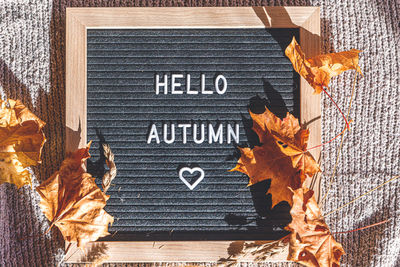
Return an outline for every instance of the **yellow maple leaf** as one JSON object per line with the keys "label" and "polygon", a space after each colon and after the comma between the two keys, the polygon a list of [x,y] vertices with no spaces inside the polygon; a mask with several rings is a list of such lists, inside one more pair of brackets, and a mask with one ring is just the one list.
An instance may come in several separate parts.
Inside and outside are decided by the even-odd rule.
{"label": "yellow maple leaf", "polygon": [[311,267],[327,266],[328,267],[338,267],[340,264],[340,258],[345,253],[340,243],[335,241],[323,217],[316,201],[313,195],[313,191],[304,186],[293,191],[293,205],[290,212],[292,219],[291,223],[285,228],[290,231],[291,231],[289,245],[289,249],[288,260],[298,262],[306,266]]}
{"label": "yellow maple leaf", "polygon": [[41,154],[42,148],[46,140],[42,129],[46,124],[24,106],[21,101],[8,99],[7,101],[0,100],[0,184],[5,183],[10,183],[14,184],[19,188],[26,184],[31,185],[31,175],[26,168],[41,163]]}
{"label": "yellow maple leaf", "polygon": [[239,148],[241,152],[241,156],[237,163],[236,167],[230,171],[239,171],[249,176],[249,186],[267,179],[271,179],[271,184],[268,193],[271,193],[272,201],[272,207],[282,201],[287,201],[291,206],[292,202],[292,193],[289,188],[298,189],[307,176],[311,176],[320,170],[319,166],[310,153],[306,151],[309,134],[308,129],[302,129],[294,116],[288,113],[286,117],[282,120],[276,116],[266,108],[265,112],[261,114],[250,113],[253,120],[253,129],[257,134],[262,144],[261,146],[257,146],[252,149],[248,148]]}
{"label": "yellow maple leaf", "polygon": [[329,83],[331,78],[338,75],[347,70],[353,69],[362,74],[358,64],[359,60],[359,54],[362,50],[353,49],[346,51],[336,53],[332,53],[320,55],[307,59],[300,46],[294,37],[292,41],[285,50],[285,53],[292,63],[294,70],[300,74],[314,89],[314,94],[318,94],[322,92],[324,87],[329,88]]}
{"label": "yellow maple leaf", "polygon": [[44,214],[52,222],[50,227],[55,226],[60,230],[66,242],[77,242],[77,247],[83,248],[89,241],[95,241],[99,238],[108,235],[108,225],[113,223],[113,217],[106,212],[104,208],[109,197],[96,185],[95,180],[88,172],[87,174],[82,166],[85,160],[90,157],[89,151],[90,143],[84,148],[80,149],[68,155],[66,159],[62,162],[60,169],[49,178],[36,188],[41,197],[40,206]]}

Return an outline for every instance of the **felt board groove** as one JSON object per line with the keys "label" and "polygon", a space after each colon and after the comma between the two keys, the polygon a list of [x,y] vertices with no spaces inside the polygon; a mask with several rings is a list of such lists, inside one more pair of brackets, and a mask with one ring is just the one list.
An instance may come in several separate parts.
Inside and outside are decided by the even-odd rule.
{"label": "felt board groove", "polygon": [[[106,29],[87,29],[87,140],[94,140],[91,149],[92,158],[88,161],[88,171],[100,178],[105,171],[98,167],[100,163],[100,142],[109,143],[114,153],[118,174],[107,194],[111,196],[105,209],[116,218],[110,232],[119,231],[105,240],[189,240],[276,239],[284,234],[283,226],[290,220],[287,204],[282,203],[272,210],[269,196],[265,194],[269,184],[268,180],[247,188],[248,177],[240,172],[227,172],[234,167],[239,155],[235,145],[254,146],[259,142],[251,128],[252,123],[247,108],[259,108],[265,104],[280,117],[288,111],[299,115],[299,79],[283,51],[294,35],[298,38],[298,29]],[[189,139],[187,144],[182,144],[182,135],[177,131],[175,144],[156,143],[146,144],[149,127],[154,122],[160,130],[162,123],[179,123],[232,124],[240,124],[239,144],[229,143],[216,143],[210,144],[206,141],[200,145]],[[154,94],[155,75],[190,73],[192,87],[198,89],[201,74],[206,74],[206,88],[212,88],[215,75],[222,74],[227,78],[228,89],[224,95],[188,95]],[[205,171],[205,177],[193,191],[189,190],[177,176],[181,166],[199,166]],[[192,129],[188,129],[188,136],[192,135]],[[185,88],[185,83],[183,78],[181,87]]]}

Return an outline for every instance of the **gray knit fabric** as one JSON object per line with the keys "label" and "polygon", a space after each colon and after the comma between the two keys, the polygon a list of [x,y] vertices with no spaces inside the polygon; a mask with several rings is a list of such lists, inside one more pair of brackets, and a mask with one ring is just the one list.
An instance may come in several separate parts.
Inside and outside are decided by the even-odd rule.
{"label": "gray knit fabric", "polygon": [[[363,50],[360,63],[365,77],[359,77],[350,117],[354,120],[351,131],[347,134],[333,186],[323,207],[324,212],[331,211],[394,176],[400,174],[400,28],[400,0],[290,0],[286,1],[212,0],[197,1],[151,0],[70,1],[62,0],[0,0],[0,92],[2,98],[19,98],[46,123],[45,132],[48,140],[43,151],[43,164],[32,170],[35,174],[34,186],[47,178],[58,168],[63,157],[64,121],[65,7],[71,6],[187,6],[312,5],[321,7],[322,50],[326,52],[339,51],[355,48]],[[395,181],[328,217],[327,221],[332,231],[337,232],[350,230],[391,218],[391,222],[363,231],[336,235],[338,241],[342,243],[347,254],[342,259],[342,266],[400,266],[400,206],[399,182]],[[0,266],[56,266],[63,256],[63,243],[59,233],[55,229],[48,234],[43,234],[48,227],[48,222],[38,207],[39,198],[37,193],[26,186],[18,191],[13,185],[3,184],[0,188]],[[322,95],[322,120],[323,140],[328,141],[344,129],[344,122],[334,105]],[[348,71],[332,81],[330,91],[340,106],[346,111],[351,92],[353,73]],[[323,177],[322,188],[324,192],[335,162],[338,140],[323,147]],[[295,264],[281,263],[270,263],[263,266],[289,266]],[[108,264],[107,266],[132,266],[125,264]]]}

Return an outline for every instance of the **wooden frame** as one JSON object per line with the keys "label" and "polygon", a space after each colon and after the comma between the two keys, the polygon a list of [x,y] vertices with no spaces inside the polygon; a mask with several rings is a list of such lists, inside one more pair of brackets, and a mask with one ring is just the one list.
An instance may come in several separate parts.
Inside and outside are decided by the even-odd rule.
{"label": "wooden frame", "polygon": [[[86,30],[90,28],[266,28],[300,28],[300,43],[307,57],[319,54],[320,18],[319,7],[220,7],[186,8],[175,7],[151,8],[138,8],[67,8],[66,15],[66,152],[72,151],[86,144],[86,69],[87,65],[86,54]],[[227,248],[235,241],[172,241],[142,242],[95,242],[90,245],[100,245],[107,250],[108,262],[209,262],[228,257]],[[301,122],[306,124],[311,132],[309,147],[321,144],[320,105],[320,96],[312,94],[313,90],[305,80],[301,77],[300,86],[300,116]],[[73,246],[66,257],[68,262],[79,262],[82,256]],[[286,260],[287,252],[276,256],[272,260]],[[318,161],[321,153],[317,148],[311,152]],[[242,261],[251,261],[251,258],[243,258]],[[319,188],[314,188],[318,195]]]}

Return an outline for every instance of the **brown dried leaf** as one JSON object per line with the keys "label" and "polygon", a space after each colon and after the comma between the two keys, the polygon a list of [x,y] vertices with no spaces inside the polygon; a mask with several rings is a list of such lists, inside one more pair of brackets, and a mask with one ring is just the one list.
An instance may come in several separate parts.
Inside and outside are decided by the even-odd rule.
{"label": "brown dried leaf", "polygon": [[292,166],[301,172],[302,175],[312,176],[320,170],[319,166],[311,154],[307,150],[307,146],[310,132],[309,129],[305,129],[301,128],[298,119],[288,112],[286,116],[282,121],[266,108],[265,112],[261,114],[257,114],[250,112],[250,114],[253,120],[253,128],[259,136],[266,137],[268,132],[272,136],[282,153],[290,158],[292,162]]}
{"label": "brown dried leaf", "polygon": [[62,163],[60,169],[38,187],[36,189],[41,196],[40,206],[47,218],[51,221],[51,225],[57,226],[67,242],[77,242],[77,247],[83,247],[87,242],[94,241],[101,237],[108,235],[108,224],[113,224],[113,218],[103,209],[109,197],[103,193],[94,181],[95,179],[90,174],[85,172],[82,166],[85,160],[90,157],[89,151],[90,143],[84,148],[80,149],[70,154]]}
{"label": "brown dried leaf", "polygon": [[290,45],[286,48],[285,53],[292,63],[295,71],[299,73],[314,89],[314,93],[318,94],[323,91],[323,87],[329,88],[329,83],[331,78],[338,75],[347,70],[353,69],[362,74],[358,63],[361,50],[353,49],[349,51],[319,55],[312,58],[306,59],[304,53],[294,37]]}
{"label": "brown dried leaf", "polygon": [[116,176],[117,172],[117,169],[114,160],[114,155],[111,150],[110,146],[107,144],[103,144],[104,155],[106,159],[106,163],[109,169],[109,171],[104,174],[102,182],[102,186],[105,194],[111,185],[111,183]]}
{"label": "brown dried leaf", "polygon": [[31,185],[31,175],[26,168],[30,166],[34,166],[40,163],[41,154],[42,148],[46,140],[42,129],[46,124],[24,106],[20,100],[10,100],[4,101],[0,100],[0,184],[5,183],[10,183],[14,184],[19,188],[26,184]]}
{"label": "brown dried leaf", "polygon": [[271,179],[271,184],[267,193],[271,193],[272,203],[272,208],[281,201],[286,201],[292,206],[292,194],[288,187],[292,187],[296,188],[300,187],[302,181],[300,173],[296,169],[292,167],[290,159],[282,154],[274,142],[270,141],[271,142],[265,143],[260,147],[255,147],[254,149],[246,148],[239,148],[241,152],[241,156],[235,168],[230,171],[239,171],[249,176],[249,186],[267,179]]}
{"label": "brown dried leaf", "polygon": [[236,167],[231,171],[239,171],[249,176],[249,186],[267,179],[271,179],[271,184],[268,193],[272,194],[272,207],[282,201],[286,201],[292,206],[292,193],[288,188],[299,188],[307,175],[311,176],[319,171],[319,167],[310,153],[306,151],[309,132],[301,128],[296,118],[292,115],[288,113],[286,117],[282,121],[266,108],[265,112],[261,114],[250,113],[253,120],[253,129],[258,135],[262,145],[254,147],[254,149],[246,148],[239,148],[241,152],[241,156]]}
{"label": "brown dried leaf", "polygon": [[292,222],[285,228],[290,231],[291,231],[289,245],[289,249],[288,260],[298,262],[307,266],[312,266],[316,267],[323,266],[339,266],[341,255],[345,254],[345,253],[341,245],[335,241],[328,227],[325,222],[317,203],[313,195],[313,191],[303,186],[293,191],[293,205],[291,210]]}

